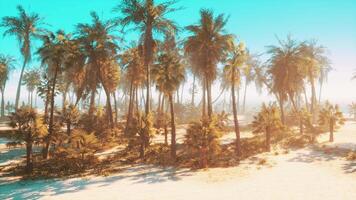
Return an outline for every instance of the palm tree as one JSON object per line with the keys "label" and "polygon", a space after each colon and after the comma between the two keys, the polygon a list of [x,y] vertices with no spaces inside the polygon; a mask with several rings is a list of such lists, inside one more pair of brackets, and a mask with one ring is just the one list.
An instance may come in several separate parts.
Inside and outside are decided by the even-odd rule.
{"label": "palm tree", "polygon": [[123,16],[118,19],[118,21],[123,27],[124,30],[127,26],[132,24],[135,25],[135,30],[139,30],[142,34],[143,46],[144,64],[146,72],[146,99],[145,112],[147,116],[150,111],[150,66],[153,60],[154,50],[156,45],[153,37],[153,33],[162,33],[166,35],[173,35],[176,31],[177,28],[174,22],[166,18],[166,15],[177,10],[177,9],[171,7],[176,3],[174,1],[164,2],[159,4],[155,4],[153,0],[123,0],[121,4],[114,8],[114,12],[118,12]]}
{"label": "palm tree", "polygon": [[[96,85],[100,83],[104,90],[106,95],[107,107],[107,114],[109,123],[112,127],[114,125],[113,118],[110,96],[113,91],[109,88],[112,87],[106,84],[107,80],[108,81],[104,75],[108,69],[113,70],[113,65],[116,61],[118,46],[115,41],[118,38],[112,34],[113,30],[116,28],[116,24],[110,20],[106,21],[102,21],[95,12],[91,13],[92,20],[92,24],[77,24],[77,33],[79,42],[83,52],[87,61],[86,66],[85,64],[87,75],[85,77],[91,79],[86,82],[89,84],[92,91],[91,104],[92,107],[95,100]],[[118,85],[118,79],[114,80]],[[106,64],[111,63],[108,65]]]}
{"label": "palm tree", "polygon": [[32,45],[31,40],[35,38],[39,38],[41,34],[45,33],[46,31],[40,27],[44,24],[42,20],[38,14],[34,13],[26,13],[22,6],[17,6],[18,13],[18,17],[3,17],[0,26],[5,28],[4,36],[8,35],[15,36],[19,42],[20,50],[21,54],[23,58],[23,63],[21,71],[18,85],[16,95],[15,105],[15,109],[19,108],[18,107],[21,89],[23,75],[25,68],[27,64],[31,59],[31,51]]}
{"label": "palm tree", "polygon": [[38,86],[39,86],[41,80],[41,76],[40,71],[36,69],[33,69],[25,73],[23,78],[23,82],[27,87],[28,92],[29,90],[29,102],[28,102],[31,108],[32,108],[33,104],[33,93],[37,87]]}
{"label": "palm tree", "polygon": [[[306,42],[302,44],[300,50],[302,57],[303,65],[305,69],[307,79],[310,84],[311,88],[311,111],[312,115],[313,123],[315,123],[317,116],[318,111],[317,110],[317,105],[315,81],[319,79],[319,80],[325,78],[324,74],[325,75],[327,71],[329,65],[327,64],[329,63],[327,58],[325,55],[326,48],[322,46],[316,45],[318,44],[314,41],[309,41],[311,42]],[[323,73],[323,77],[321,77],[321,73]]]}
{"label": "palm tree", "polygon": [[5,114],[5,101],[4,96],[6,83],[9,77],[9,75],[12,69],[14,69],[14,65],[15,59],[10,56],[7,56],[0,54],[0,83],[1,101],[1,112],[0,116],[3,117]]}
{"label": "palm tree", "polygon": [[355,121],[356,119],[356,103],[354,102],[352,102],[349,106],[350,113],[353,117]]}
{"label": "palm tree", "polygon": [[320,105],[321,101],[323,85],[325,83],[328,81],[328,75],[329,73],[332,69],[329,64],[325,64],[321,67],[320,71],[319,82],[319,102],[318,102]]}
{"label": "palm tree", "polygon": [[280,113],[277,107],[273,104],[271,104],[267,106],[263,103],[261,110],[256,117],[255,115],[252,124],[254,133],[265,133],[266,137],[266,151],[270,151],[270,147],[271,133],[276,130],[280,128],[281,128],[282,124],[280,119]]}
{"label": "palm tree", "polygon": [[228,59],[227,64],[224,68],[224,77],[229,85],[231,85],[231,92],[232,102],[234,121],[235,130],[236,138],[236,154],[237,156],[241,156],[240,132],[238,119],[237,112],[236,102],[235,91],[235,85],[239,86],[240,84],[241,69],[246,60],[246,54],[245,47],[243,43],[238,44],[240,45],[235,46],[233,51],[231,53],[231,57]]}
{"label": "palm tree", "polygon": [[51,107],[50,113],[48,133],[48,136],[46,141],[46,145],[44,151],[44,158],[48,158],[49,154],[49,148],[54,131],[54,122],[55,98],[56,92],[55,94],[57,79],[62,71],[64,70],[64,62],[66,58],[67,54],[67,49],[66,44],[68,44],[69,39],[69,35],[67,35],[62,31],[58,31],[56,34],[52,33],[46,36],[43,36],[43,45],[39,48],[37,53],[40,55],[43,65],[47,65],[49,77],[51,77],[52,82],[50,88],[51,88],[50,95],[50,109]]}
{"label": "palm tree", "polygon": [[184,79],[185,71],[183,66],[177,54],[171,53],[165,53],[161,54],[158,58],[158,63],[153,66],[152,71],[154,75],[154,78],[156,82],[158,90],[168,97],[170,105],[171,121],[171,156],[174,162],[176,159],[176,136],[175,117],[173,97],[173,93],[177,90]]}
{"label": "palm tree", "polygon": [[252,55],[247,55],[247,57],[246,64],[242,70],[242,75],[243,75],[245,80],[244,82],[244,86],[243,103],[242,102],[243,106],[242,112],[245,113],[246,109],[246,102],[247,88],[250,83],[254,81],[255,81],[256,74],[254,72],[254,68],[257,67],[258,63],[258,62],[254,56]]}
{"label": "palm tree", "polygon": [[20,138],[25,141],[26,145],[26,171],[31,174],[33,167],[33,155],[32,157],[33,152],[32,151],[33,143],[41,138],[42,138],[47,134],[47,130],[42,120],[38,116],[38,115],[35,110],[29,107],[22,107],[19,109],[14,113],[10,116],[10,124],[13,128],[17,128],[20,135]]}
{"label": "palm tree", "polygon": [[301,69],[300,45],[295,41],[288,36],[287,40],[283,41],[279,40],[279,46],[269,46],[267,53],[271,55],[271,58],[268,60],[269,66],[268,72],[271,78],[271,92],[275,94],[280,107],[281,113],[281,120],[284,125],[285,122],[284,103],[289,99],[296,110],[296,99],[298,95],[302,90],[304,82],[304,73]]}
{"label": "palm tree", "polygon": [[[211,86],[213,82],[217,76],[217,64],[223,60],[228,52],[232,47],[234,35],[230,34],[225,34],[224,28],[227,22],[227,20],[223,14],[214,17],[211,10],[202,9],[200,12],[201,19],[197,25],[192,25],[185,28],[191,33],[185,42],[185,51],[189,58],[192,65],[197,68],[196,70],[199,74],[203,83],[203,98],[205,95],[205,91],[206,89],[207,105],[208,116],[211,120],[212,112],[212,105]],[[203,100],[203,104],[204,106],[205,97]],[[205,110],[205,107],[202,108]]]}
{"label": "palm tree", "polygon": [[334,131],[338,129],[340,125],[343,125],[345,121],[343,114],[340,110],[338,105],[333,105],[328,102],[326,102],[326,103],[322,109],[320,110],[319,117],[319,125],[328,127],[329,129],[329,142],[333,142],[334,140]]}

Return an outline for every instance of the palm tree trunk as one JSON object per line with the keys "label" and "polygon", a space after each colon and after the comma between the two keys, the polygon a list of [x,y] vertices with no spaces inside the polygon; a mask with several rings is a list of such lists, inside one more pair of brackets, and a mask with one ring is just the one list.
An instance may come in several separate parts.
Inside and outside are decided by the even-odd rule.
{"label": "palm tree trunk", "polygon": [[316,123],[317,114],[316,109],[316,96],[315,85],[313,80],[310,81],[311,85],[312,94],[311,97],[311,105],[312,119],[313,123]]}
{"label": "palm tree trunk", "polygon": [[177,96],[176,100],[176,103],[179,104],[180,104],[179,90],[179,86],[176,92],[176,98]]}
{"label": "palm tree trunk", "polygon": [[159,92],[158,101],[156,112],[159,116],[160,112],[161,114],[160,110],[161,104],[161,100],[162,94],[163,93]]}
{"label": "palm tree trunk", "polygon": [[333,142],[334,140],[334,133],[333,135],[334,129],[333,120],[330,119],[329,130],[330,133],[329,138],[329,142]]}
{"label": "palm tree trunk", "polygon": [[114,104],[115,112],[114,119],[114,123],[116,126],[118,119],[118,110],[117,101],[116,94],[117,93],[113,92]]}
{"label": "palm tree trunk", "polygon": [[247,79],[246,81],[247,77],[245,80],[244,90],[243,103],[243,111],[241,112],[245,113],[246,109],[246,99],[247,87],[248,83],[247,85]]}
{"label": "palm tree trunk", "polygon": [[174,163],[176,159],[176,133],[175,120],[174,109],[174,105],[173,101],[172,94],[169,94],[170,107],[171,117],[171,157]]}
{"label": "palm tree trunk", "polygon": [[193,81],[192,92],[191,105],[194,106],[195,91],[195,83],[196,77],[194,73],[193,77]]}
{"label": "palm tree trunk", "polygon": [[17,88],[15,103],[15,110],[19,109],[18,108],[20,97],[21,90],[22,80],[24,72],[27,62],[27,58],[24,58],[23,66],[22,67],[19,80]]}
{"label": "palm tree trunk", "polygon": [[270,136],[270,131],[269,127],[266,127],[266,131],[265,129],[266,135],[266,151],[270,152],[271,149],[270,144],[271,134]]}
{"label": "palm tree trunk", "polygon": [[285,124],[285,120],[284,107],[284,103],[282,98],[280,97],[279,96],[278,100],[280,108],[281,114],[281,121],[284,126]]}
{"label": "palm tree trunk", "polygon": [[202,98],[202,115],[204,119],[206,116],[206,86],[207,88],[206,83],[207,82],[203,81],[203,88],[202,93],[203,91]]}
{"label": "palm tree trunk", "polygon": [[51,97],[51,106],[49,123],[48,134],[46,142],[46,145],[44,151],[44,157],[46,160],[49,156],[49,148],[53,133],[54,129],[54,112],[55,94],[55,89],[58,72],[59,66],[59,64],[58,64],[56,69],[54,75],[52,86]]}
{"label": "palm tree trunk", "polygon": [[67,96],[67,92],[63,92],[62,97],[62,111],[64,111],[66,106]]}
{"label": "palm tree trunk", "polygon": [[144,45],[144,63],[146,71],[146,99],[145,112],[147,116],[150,112],[150,80],[151,82],[150,75],[150,65],[152,60],[153,50],[153,46],[152,25],[152,19],[149,17],[146,24],[145,36]]}
{"label": "palm tree trunk", "polygon": [[183,103],[184,99],[183,101],[183,96],[185,83],[184,81],[182,84],[182,85],[181,89],[182,87],[181,92],[181,96],[180,94],[181,100],[180,101],[182,105]]}
{"label": "palm tree trunk", "polygon": [[320,82],[319,95],[319,100],[318,98],[319,105],[321,103],[322,89],[323,85],[323,81]]}
{"label": "palm tree trunk", "polygon": [[211,83],[207,80],[206,79],[207,83],[207,100],[208,116],[210,120],[212,117],[212,100],[211,96],[212,98],[211,93]]}
{"label": "palm tree trunk", "polygon": [[305,105],[307,110],[310,111],[309,108],[309,104],[307,95],[305,87],[303,87],[302,86],[305,100]]}
{"label": "palm tree trunk", "polygon": [[96,88],[92,88],[91,92],[90,103],[88,112],[89,116],[93,116],[95,109],[95,100]]}
{"label": "palm tree trunk", "polygon": [[4,91],[2,90],[0,91],[1,93],[1,117],[4,117],[5,115],[5,104],[4,95]]}
{"label": "palm tree trunk", "polygon": [[127,133],[128,128],[130,125],[132,117],[133,105],[133,101],[134,99],[133,94],[134,96],[133,91],[133,78],[130,83],[129,97],[129,101],[128,110],[127,116],[125,129],[125,133]]}
{"label": "palm tree trunk", "polygon": [[[232,101],[233,113],[234,119],[234,123],[236,138],[236,146],[235,152],[236,150],[236,154],[239,158],[241,155],[241,149],[240,134],[238,118],[237,113],[236,103],[235,90],[235,86],[234,82],[232,82],[231,91]],[[233,71],[232,77],[233,75],[232,79],[235,80],[234,73]]]}
{"label": "palm tree trunk", "polygon": [[27,173],[31,173],[33,169],[33,158],[32,154],[33,156],[32,149],[32,139],[30,135],[32,133],[28,133],[28,135],[26,141],[26,171]]}

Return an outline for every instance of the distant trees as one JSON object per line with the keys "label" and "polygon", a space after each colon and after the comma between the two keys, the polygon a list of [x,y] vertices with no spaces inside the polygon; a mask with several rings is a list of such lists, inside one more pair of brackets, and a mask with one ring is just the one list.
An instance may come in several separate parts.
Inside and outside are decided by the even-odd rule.
{"label": "distant trees", "polygon": [[14,68],[14,65],[15,59],[10,56],[7,56],[0,54],[0,84],[1,102],[1,108],[0,115],[2,118],[5,114],[5,99],[4,97],[5,93],[5,89],[6,83],[9,77],[10,73]]}
{"label": "distant trees", "polygon": [[33,94],[36,89],[39,85],[41,80],[41,76],[40,71],[36,69],[32,69],[32,70],[25,72],[24,76],[23,77],[23,84],[25,84],[29,93],[28,102],[29,100],[28,105],[30,105],[30,107],[33,107]]}
{"label": "distant trees", "polygon": [[322,126],[328,127],[330,135],[329,136],[329,142],[333,142],[334,140],[334,131],[336,131],[339,127],[339,126],[344,124],[345,120],[342,113],[339,109],[338,105],[333,105],[328,102],[326,102],[326,103],[322,108],[320,111],[319,116],[319,125]]}

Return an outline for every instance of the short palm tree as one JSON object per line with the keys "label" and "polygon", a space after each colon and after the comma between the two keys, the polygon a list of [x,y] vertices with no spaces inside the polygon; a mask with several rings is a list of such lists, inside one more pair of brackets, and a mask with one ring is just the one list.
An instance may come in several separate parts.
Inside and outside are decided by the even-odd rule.
{"label": "short palm tree", "polygon": [[173,1],[169,1],[157,4],[154,3],[154,0],[123,0],[121,4],[114,8],[114,12],[118,12],[123,16],[118,18],[118,22],[122,25],[124,29],[129,25],[133,24],[135,28],[134,29],[140,31],[142,35],[143,45],[144,64],[146,72],[146,87],[147,91],[145,108],[146,116],[150,111],[150,82],[151,84],[150,75],[150,67],[152,63],[154,55],[154,50],[156,45],[153,36],[154,33],[162,33],[166,35],[172,35],[176,32],[177,28],[175,24],[172,20],[166,18],[166,15],[177,10],[177,9],[171,7],[176,3]]}
{"label": "short palm tree", "polygon": [[328,102],[326,102],[326,103],[322,109],[320,110],[319,117],[319,125],[328,127],[329,131],[329,142],[333,142],[334,140],[334,131],[336,131],[339,127],[339,126],[344,124],[345,120],[344,116],[343,118],[343,114],[340,110],[338,105],[333,105]]}
{"label": "short palm tree", "polygon": [[32,172],[33,166],[33,155],[32,157],[33,152],[32,151],[33,143],[46,136],[47,132],[46,126],[43,123],[42,118],[39,117],[35,110],[29,107],[21,107],[14,113],[10,116],[10,124],[13,128],[17,128],[20,137],[26,144],[26,170],[28,173]]}
{"label": "short palm tree", "polygon": [[23,75],[26,66],[31,59],[32,39],[38,38],[47,31],[40,27],[43,26],[43,20],[38,14],[34,13],[28,13],[24,10],[22,6],[18,6],[18,16],[14,17],[3,17],[0,26],[5,28],[4,36],[8,35],[16,37],[19,43],[20,49],[21,54],[23,58],[23,63],[21,71],[18,85],[16,95],[15,105],[15,109],[18,108],[21,89]]}
{"label": "short palm tree", "polygon": [[[233,45],[233,40],[234,36],[231,34],[225,34],[225,26],[228,20],[221,14],[214,18],[213,12],[210,10],[202,9],[200,12],[200,19],[199,23],[195,25],[187,26],[186,28],[191,35],[186,39],[185,44],[185,52],[188,56],[192,65],[196,68],[194,71],[198,72],[202,80],[203,84],[203,96],[205,96],[205,89],[207,96],[207,106],[208,116],[211,120],[212,112],[212,107],[211,86],[213,82],[217,76],[217,64],[222,61],[226,56],[228,52],[232,49]],[[203,113],[204,115],[205,108],[203,108]],[[203,102],[204,106],[205,99],[204,97]]]}
{"label": "short palm tree", "polygon": [[265,133],[266,137],[266,151],[270,151],[270,147],[271,135],[274,131],[278,129],[282,126],[279,109],[273,104],[271,104],[267,106],[263,103],[261,110],[258,114],[258,115],[254,117],[252,124],[254,130],[252,131],[255,133]]}
{"label": "short palm tree", "polygon": [[5,101],[4,96],[6,83],[9,77],[11,70],[15,68],[14,67],[15,59],[10,56],[7,56],[0,54],[0,84],[1,102],[1,112],[0,116],[3,117],[5,114]]}
{"label": "short palm tree", "polygon": [[234,121],[235,130],[236,138],[236,155],[241,156],[240,132],[237,113],[236,100],[235,91],[235,87],[240,85],[240,80],[241,70],[246,60],[246,54],[245,47],[243,43],[239,43],[241,44],[235,46],[233,52],[232,50],[231,55],[228,59],[227,63],[224,68],[224,78],[226,83],[231,86],[231,92],[232,102]]}
{"label": "short palm tree", "polygon": [[162,53],[158,58],[158,63],[154,65],[152,69],[152,73],[154,74],[154,78],[156,82],[158,90],[168,97],[170,105],[171,121],[171,157],[175,162],[176,156],[176,133],[174,109],[173,94],[179,87],[179,86],[184,80],[185,71],[183,66],[179,58],[176,54],[172,53]]}

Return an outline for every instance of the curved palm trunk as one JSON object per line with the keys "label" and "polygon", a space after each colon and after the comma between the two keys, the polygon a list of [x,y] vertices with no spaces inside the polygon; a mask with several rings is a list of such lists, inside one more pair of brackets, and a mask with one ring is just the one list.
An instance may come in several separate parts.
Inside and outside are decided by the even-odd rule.
{"label": "curved palm trunk", "polygon": [[[241,148],[240,133],[239,124],[238,120],[236,104],[235,89],[235,84],[236,83],[232,82],[231,90],[232,102],[233,112],[234,120],[234,124],[236,137],[236,141],[235,148],[236,154],[239,158],[241,155]],[[235,74],[233,71],[232,77],[233,75],[232,79],[235,80]]]}
{"label": "curved palm trunk", "polygon": [[170,107],[171,119],[171,157],[174,163],[176,160],[176,133],[175,120],[174,109],[174,105],[173,101],[172,94],[169,94]]}
{"label": "curved palm trunk", "polygon": [[18,108],[20,97],[21,90],[22,80],[24,72],[27,62],[27,58],[24,58],[23,66],[22,67],[19,80],[17,88],[15,103],[15,110],[19,109]]}
{"label": "curved palm trunk", "polygon": [[145,111],[146,115],[148,115],[150,111],[150,66],[152,58],[153,52],[153,47],[152,24],[152,20],[154,19],[149,18],[146,25],[145,35],[144,48],[144,52],[145,56],[144,63],[146,70],[146,100]]}
{"label": "curved palm trunk", "polygon": [[54,112],[55,94],[55,89],[57,77],[58,73],[59,65],[58,65],[55,71],[52,85],[51,98],[51,105],[50,116],[49,123],[48,136],[47,136],[45,148],[43,152],[44,152],[44,157],[46,160],[49,156],[49,148],[53,133],[54,129]]}

